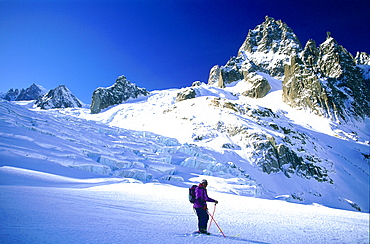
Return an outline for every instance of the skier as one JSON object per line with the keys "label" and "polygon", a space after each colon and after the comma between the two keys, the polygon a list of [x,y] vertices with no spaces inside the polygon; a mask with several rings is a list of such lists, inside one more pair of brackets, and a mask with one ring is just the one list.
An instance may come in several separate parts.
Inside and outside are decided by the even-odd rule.
{"label": "skier", "polygon": [[207,180],[202,180],[198,186],[195,190],[195,199],[193,207],[195,210],[197,214],[198,218],[198,225],[199,233],[206,234],[210,234],[207,230],[207,226],[209,218],[207,205],[206,202],[215,202],[217,205],[218,201],[208,197],[206,188],[208,184]]}

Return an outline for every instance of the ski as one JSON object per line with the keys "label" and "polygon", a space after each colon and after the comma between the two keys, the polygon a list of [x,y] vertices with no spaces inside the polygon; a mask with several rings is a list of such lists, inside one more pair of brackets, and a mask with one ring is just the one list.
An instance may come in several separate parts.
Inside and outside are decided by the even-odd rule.
{"label": "ski", "polygon": [[208,232],[206,235],[206,233],[202,233],[198,231],[195,231],[189,234],[179,235],[182,236],[186,237],[191,236],[195,237],[200,236],[209,236],[214,235]]}
{"label": "ski", "polygon": [[204,233],[203,233],[199,231],[195,231],[194,230],[193,235],[199,236],[197,235],[210,235],[212,234],[208,232]]}
{"label": "ski", "polygon": [[194,232],[186,234],[181,234],[177,236],[186,237],[193,237],[204,236],[221,237],[230,239],[239,240],[241,239],[239,238],[241,234],[240,233],[232,236],[225,236],[221,234],[217,233],[212,233],[206,232],[208,233],[202,233],[198,231],[194,231]]}

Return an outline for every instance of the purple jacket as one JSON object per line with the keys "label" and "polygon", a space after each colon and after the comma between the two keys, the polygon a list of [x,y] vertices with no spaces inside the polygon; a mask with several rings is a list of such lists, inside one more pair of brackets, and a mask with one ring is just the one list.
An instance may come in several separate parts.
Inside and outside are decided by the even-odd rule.
{"label": "purple jacket", "polygon": [[207,194],[207,190],[202,186],[199,185],[195,190],[195,193],[196,199],[193,206],[195,208],[202,208],[207,207],[206,201],[207,202],[215,202],[215,200],[211,198],[209,198]]}

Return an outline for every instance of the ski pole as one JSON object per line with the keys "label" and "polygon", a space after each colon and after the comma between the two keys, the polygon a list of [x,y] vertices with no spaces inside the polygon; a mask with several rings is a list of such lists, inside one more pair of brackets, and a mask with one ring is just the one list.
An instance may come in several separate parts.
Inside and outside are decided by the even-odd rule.
{"label": "ski pole", "polygon": [[223,232],[213,217],[209,212],[207,209],[208,216],[209,215],[216,225],[224,237],[226,238],[225,234]]}
{"label": "ski pole", "polygon": [[[208,228],[208,232],[209,232],[212,224],[213,219],[212,217]],[[214,217],[216,208],[216,204],[215,203],[213,212],[212,216]]]}

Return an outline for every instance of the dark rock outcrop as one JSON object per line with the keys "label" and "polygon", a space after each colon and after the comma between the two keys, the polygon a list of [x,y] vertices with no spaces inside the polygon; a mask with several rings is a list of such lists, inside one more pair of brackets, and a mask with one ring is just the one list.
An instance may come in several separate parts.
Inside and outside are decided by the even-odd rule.
{"label": "dark rock outcrop", "polygon": [[183,89],[178,93],[176,98],[176,102],[179,102],[184,100],[191,99],[196,97],[196,93],[195,89],[191,88],[187,88]]}
{"label": "dark rock outcrop", "polygon": [[274,53],[279,54],[290,55],[296,51],[301,49],[300,43],[297,37],[294,33],[293,30],[280,20],[275,20],[274,18],[266,16],[265,18],[265,22],[258,26],[254,29],[250,30],[243,44],[239,50],[239,55],[241,52],[254,53],[258,52],[263,53]]}
{"label": "dark rock outcrop", "polygon": [[247,75],[244,77],[245,82],[249,82],[251,85],[250,89],[247,90],[241,93],[242,95],[254,98],[261,98],[265,96],[271,89],[271,87],[267,79],[264,77],[255,73],[251,73]]}
{"label": "dark rock outcrop", "polygon": [[140,96],[145,96],[150,94],[145,88],[139,88],[134,84],[127,80],[125,76],[121,76],[116,80],[115,84],[110,87],[106,88],[97,88],[94,92],[92,96],[92,101],[90,109],[93,114],[99,113],[101,110],[113,105],[119,104],[126,101],[131,98],[136,98]]}

